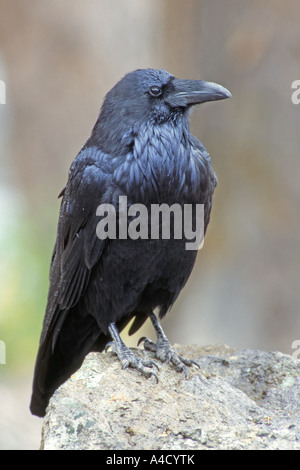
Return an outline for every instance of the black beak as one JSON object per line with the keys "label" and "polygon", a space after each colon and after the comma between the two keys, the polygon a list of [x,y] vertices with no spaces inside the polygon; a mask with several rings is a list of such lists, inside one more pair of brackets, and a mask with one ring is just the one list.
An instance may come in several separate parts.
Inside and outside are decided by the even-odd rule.
{"label": "black beak", "polygon": [[183,80],[175,78],[172,82],[173,89],[167,98],[168,104],[173,107],[186,107],[210,101],[220,100],[232,97],[231,93],[225,88],[218,84],[199,80]]}

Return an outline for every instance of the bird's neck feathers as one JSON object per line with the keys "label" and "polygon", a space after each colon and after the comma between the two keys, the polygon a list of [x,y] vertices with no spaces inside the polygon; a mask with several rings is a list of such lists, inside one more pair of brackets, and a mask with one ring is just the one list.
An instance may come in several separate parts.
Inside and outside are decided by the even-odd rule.
{"label": "bird's neck feathers", "polygon": [[103,125],[103,119],[98,119],[91,137],[85,146],[96,146],[106,154],[116,157],[118,161],[117,169],[114,175],[114,179],[120,190],[127,194],[131,192],[131,187],[135,187],[135,193],[139,201],[159,200],[167,197],[175,202],[179,197],[183,197],[187,187],[185,183],[190,180],[195,183],[188,189],[187,199],[194,199],[192,190],[198,186],[198,176],[191,150],[192,145],[189,132],[189,122],[187,114],[179,117],[175,116],[161,123],[153,119],[139,125],[125,129],[121,122],[116,122],[112,125],[108,126]]}
{"label": "bird's neck feathers", "polygon": [[103,107],[98,119],[93,129],[91,136],[87,142],[87,146],[97,146],[103,152],[109,155],[118,156],[126,155],[134,146],[136,142],[145,140],[149,142],[153,139],[157,139],[161,135],[163,139],[172,136],[172,141],[175,145],[175,140],[178,143],[189,134],[189,125],[188,112],[175,112],[166,120],[162,120],[157,116],[153,115],[150,119],[144,122],[126,119],[121,115],[110,111],[108,107]]}
{"label": "bird's neck feathers", "polygon": [[[135,137],[133,146],[129,154],[127,154],[124,164],[126,167],[129,162],[130,171],[125,172],[128,177],[123,182],[125,191],[130,193],[131,186],[134,186],[139,193],[139,197],[141,201],[163,202],[167,200],[170,202],[175,202],[184,196],[186,178],[189,179],[191,174],[195,172],[194,162],[191,156],[191,145],[189,137],[189,128],[188,123],[181,122],[180,125],[171,122],[167,122],[161,125],[154,125],[149,123],[141,127]],[[193,199],[193,195],[189,194],[188,197]],[[190,193],[194,189],[190,187]]]}

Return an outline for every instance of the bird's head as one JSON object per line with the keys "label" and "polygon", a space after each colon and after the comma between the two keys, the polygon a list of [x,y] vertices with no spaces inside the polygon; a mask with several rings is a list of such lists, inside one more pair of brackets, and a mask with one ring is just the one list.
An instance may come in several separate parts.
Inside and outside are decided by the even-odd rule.
{"label": "bird's head", "polygon": [[149,122],[160,124],[177,118],[186,115],[188,110],[195,105],[210,101],[220,100],[231,97],[230,92],[225,88],[217,84],[200,80],[188,80],[178,79],[164,70],[146,69],[139,69],[125,75],[106,95],[99,118],[94,129],[102,142],[102,150],[107,151],[103,146],[111,145],[113,140],[120,142],[120,137],[126,140],[127,135],[144,123]]}

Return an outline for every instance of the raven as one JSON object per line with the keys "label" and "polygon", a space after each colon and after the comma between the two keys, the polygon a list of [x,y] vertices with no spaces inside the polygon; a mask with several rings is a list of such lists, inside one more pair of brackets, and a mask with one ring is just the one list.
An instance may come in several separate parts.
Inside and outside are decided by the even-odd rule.
{"label": "raven", "polygon": [[220,85],[206,81],[178,79],[164,70],[138,69],[126,75],[108,92],[91,135],[74,160],[70,168],[66,186],[60,194],[62,198],[56,240],[50,267],[50,284],[47,304],[35,367],[30,408],[32,413],[43,417],[50,398],[56,389],[80,367],[86,355],[92,351],[102,351],[111,346],[124,368],[128,366],[136,368],[146,377],[157,376],[153,369],[155,362],[142,360],[124,344],[118,333],[133,319],[129,334],[136,332],[149,316],[157,336],[157,343],[141,337],[145,349],[152,351],[159,360],[171,362],[177,371],[186,373],[186,367],[195,363],[178,355],[171,346],[154,312],[156,308],[161,319],[172,306],[189,277],[196,259],[197,249],[186,250],[184,235],[181,240],[174,236],[169,238],[121,237],[97,237],[97,207],[101,204],[110,204],[118,210],[119,196],[127,196],[127,205],[142,204],[148,208],[153,204],[204,205],[204,233],[209,222],[213,194],[217,181],[206,149],[189,131],[189,110],[196,104],[232,97],[230,92]]}

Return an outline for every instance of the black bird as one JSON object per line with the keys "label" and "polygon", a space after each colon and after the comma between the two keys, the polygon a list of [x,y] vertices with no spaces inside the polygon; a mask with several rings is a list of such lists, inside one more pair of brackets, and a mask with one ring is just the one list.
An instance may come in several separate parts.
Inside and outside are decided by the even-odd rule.
{"label": "black bird", "polygon": [[148,208],[153,204],[179,204],[182,209],[185,204],[204,204],[204,233],[209,222],[213,194],[217,180],[211,166],[209,155],[201,143],[189,132],[189,109],[196,104],[232,97],[230,92],[221,86],[210,82],[178,79],[164,70],[145,69],[131,72],[118,82],[106,96],[100,114],[89,138],[71,165],[67,184],[61,193],[62,199],[56,241],[51,261],[49,294],[34,374],[33,389],[30,407],[32,413],[43,417],[50,398],[56,389],[80,367],[86,355],[92,351],[101,351],[111,345],[124,367],[134,367],[147,377],[157,376],[153,369],[154,361],[143,361],[123,343],[118,333],[134,318],[129,334],[136,332],[149,316],[157,335],[157,344],[143,337],[145,349],[153,351],[158,359],[172,363],[177,370],[186,373],[186,367],[194,362],[175,354],[153,310],[157,308],[161,319],[173,304],[191,273],[198,250],[186,250],[186,237],[165,239],[137,238],[98,238],[96,231],[99,218],[96,213],[100,204],[111,204],[118,210],[119,196],[126,196],[128,206],[139,203]]}

